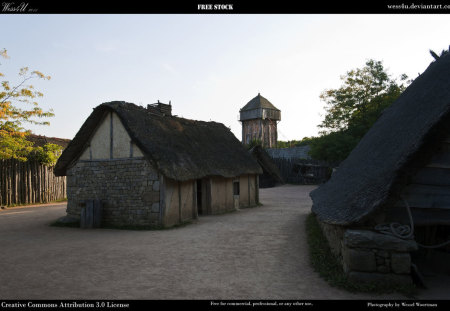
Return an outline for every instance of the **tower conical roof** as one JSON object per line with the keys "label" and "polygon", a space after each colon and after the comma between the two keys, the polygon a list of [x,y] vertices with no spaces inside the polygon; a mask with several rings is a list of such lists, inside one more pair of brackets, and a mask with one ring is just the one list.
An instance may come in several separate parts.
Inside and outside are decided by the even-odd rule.
{"label": "tower conical roof", "polygon": [[258,93],[258,95],[248,102],[240,111],[244,111],[262,108],[269,109],[271,109],[281,111],[278,109],[265,98]]}

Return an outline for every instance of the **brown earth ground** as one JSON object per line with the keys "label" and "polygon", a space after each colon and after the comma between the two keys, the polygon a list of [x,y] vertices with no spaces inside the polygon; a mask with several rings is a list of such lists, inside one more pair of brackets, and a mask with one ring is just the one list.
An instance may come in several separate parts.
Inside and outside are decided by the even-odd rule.
{"label": "brown earth ground", "polygon": [[[0,210],[0,299],[243,299],[406,299],[402,295],[394,293],[387,295],[352,293],[331,287],[314,272],[310,265],[304,226],[306,216],[310,213],[311,201],[308,194],[316,186],[285,186],[260,190],[261,206],[222,215],[200,217],[195,223],[169,230],[151,231],[139,231],[104,229],[83,230],[78,228],[52,227],[48,225],[65,214],[66,203]],[[449,299],[450,295],[448,288],[437,288],[420,291],[418,299]]]}

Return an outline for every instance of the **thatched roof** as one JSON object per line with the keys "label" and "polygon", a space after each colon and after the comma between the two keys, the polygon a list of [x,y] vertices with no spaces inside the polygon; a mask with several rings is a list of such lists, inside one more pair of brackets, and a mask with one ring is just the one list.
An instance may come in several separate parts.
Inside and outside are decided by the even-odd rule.
{"label": "thatched roof", "polygon": [[86,147],[97,126],[108,112],[113,111],[118,115],[133,142],[141,149],[145,156],[156,168],[162,174],[170,178],[181,181],[195,179],[210,176],[232,177],[244,174],[261,174],[262,170],[256,162],[227,127],[220,123],[197,121],[155,113],[150,109],[124,102],[109,102],[97,106],[82,126],[72,141],[60,157],[55,168],[55,175],[65,175],[68,167],[76,161]]}
{"label": "thatched roof", "polygon": [[27,141],[33,142],[33,146],[36,147],[42,147],[47,144],[55,144],[60,146],[64,148],[66,148],[69,143],[72,140],[68,139],[54,137],[50,137],[39,135],[32,134],[28,134],[26,137]]}
{"label": "thatched roof", "polygon": [[250,110],[263,108],[268,109],[276,110],[280,111],[276,107],[265,98],[258,93],[258,95],[248,102],[244,107],[239,110],[242,111],[246,111]]}
{"label": "thatched roof", "polygon": [[314,191],[310,195],[313,201],[312,211],[323,221],[330,224],[349,225],[368,219],[378,209],[388,205],[399,192],[397,186],[421,154],[428,151],[437,144],[446,124],[450,123],[450,54],[430,64],[426,71],[417,78],[390,107],[385,110],[381,116],[338,169],[329,181]]}
{"label": "thatched roof", "polygon": [[279,170],[277,166],[273,161],[271,157],[268,154],[260,145],[256,145],[256,146],[249,150],[253,157],[257,160],[258,164],[262,167],[264,173],[268,175],[276,181],[277,183],[284,184],[284,181]]}

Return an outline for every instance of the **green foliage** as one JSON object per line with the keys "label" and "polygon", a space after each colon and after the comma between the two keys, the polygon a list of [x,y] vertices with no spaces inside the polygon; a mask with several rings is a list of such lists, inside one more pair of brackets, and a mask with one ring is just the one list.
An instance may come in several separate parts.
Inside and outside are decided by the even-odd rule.
{"label": "green foliage", "polygon": [[346,277],[343,270],[336,257],[332,254],[327,241],[313,213],[310,213],[307,217],[305,223],[307,242],[309,247],[310,257],[310,261],[312,266],[316,272],[333,286],[344,287],[347,281]]}
{"label": "green foliage", "polygon": [[309,145],[310,143],[314,138],[312,137],[305,137],[301,140],[297,140],[283,141],[277,141],[277,148],[288,148],[292,147]]}
{"label": "green foliage", "polygon": [[318,137],[311,141],[309,155],[314,159],[322,160],[332,164],[337,165],[344,159],[345,159],[357,144],[360,140],[358,138],[351,135],[346,131],[342,131],[338,132],[334,132]]}
{"label": "green foliage", "polygon": [[336,89],[325,90],[320,97],[326,104],[326,112],[323,122],[319,125],[321,137],[312,138],[310,155],[315,159],[338,163],[344,160],[355,146],[381,115],[384,109],[391,105],[399,96],[410,82],[404,74],[400,76],[400,82],[390,77],[380,61],[368,60],[363,68],[349,71],[346,75],[341,77],[343,84],[340,88]]}
{"label": "green foliage", "polygon": [[50,166],[54,165],[61,154],[63,149],[61,146],[54,144],[47,144],[42,147],[37,147],[33,148],[29,154],[27,155],[27,159],[37,161],[42,164]]}
{"label": "green foliage", "polygon": [[[396,98],[407,87],[402,84],[397,84],[396,80],[389,77],[380,61],[368,60],[364,68],[349,71],[346,76],[341,77],[343,84],[340,88],[336,89],[325,90],[320,97],[326,104],[326,114],[324,119],[319,126],[325,133],[333,131],[338,131],[347,129],[351,126],[362,126],[365,128],[369,127],[373,121],[377,119],[382,110],[391,104],[391,101],[386,101],[394,96]],[[408,83],[406,75],[401,75],[400,80]]]}
{"label": "green foliage", "polygon": [[[46,76],[38,71],[30,71],[28,67],[24,67],[19,70],[17,83],[12,84],[9,80],[1,80],[0,93],[0,159],[4,159],[15,158],[21,160],[26,160],[26,156],[31,150],[31,143],[27,142],[25,138],[27,133],[23,127],[23,123],[29,123],[39,125],[49,125],[49,121],[42,121],[37,119],[50,117],[54,116],[52,110],[46,111],[39,107],[37,99],[44,96],[42,93],[34,89],[33,85],[25,84],[32,79],[40,79],[49,80],[51,76]],[[0,58],[9,59],[6,48],[0,51]],[[0,72],[0,78],[6,76]]]}
{"label": "green foliage", "polygon": [[26,133],[20,132],[0,130],[0,159],[17,159],[21,161],[27,161],[27,155],[31,152],[33,143],[26,139]]}
{"label": "green foliage", "polygon": [[256,146],[262,146],[262,144],[261,140],[257,139],[253,139],[250,143],[245,145],[245,147],[249,150]]}

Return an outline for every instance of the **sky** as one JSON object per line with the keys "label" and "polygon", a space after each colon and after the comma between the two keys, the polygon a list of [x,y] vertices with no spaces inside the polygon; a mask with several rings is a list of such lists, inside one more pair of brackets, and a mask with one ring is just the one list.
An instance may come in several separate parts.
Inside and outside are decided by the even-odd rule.
{"label": "sky", "polygon": [[334,14],[330,15],[296,14],[259,14],[208,15],[186,14],[101,15],[40,14],[34,15],[0,15],[0,50],[6,48],[10,58],[0,60],[0,70],[11,83],[18,80],[19,69],[25,66],[51,76],[49,81],[34,80],[30,83],[45,95],[38,103],[45,109],[53,109],[55,116],[49,119],[50,126],[24,126],[35,134],[72,139],[94,108],[104,102],[119,100],[145,106],[159,101],[165,103],[172,102],[172,114],[190,119],[221,122],[229,128],[241,140],[241,125],[238,119],[240,109],[259,93],[281,111],[281,120],[278,124],[278,140],[297,140],[318,134],[318,126],[323,118],[325,103],[318,98],[324,90],[339,87],[343,82],[339,79],[350,70],[363,67],[368,59],[380,60],[394,79],[404,73],[413,79],[424,71],[433,59],[429,52],[430,48],[438,53],[449,47],[450,19],[446,14]]}

